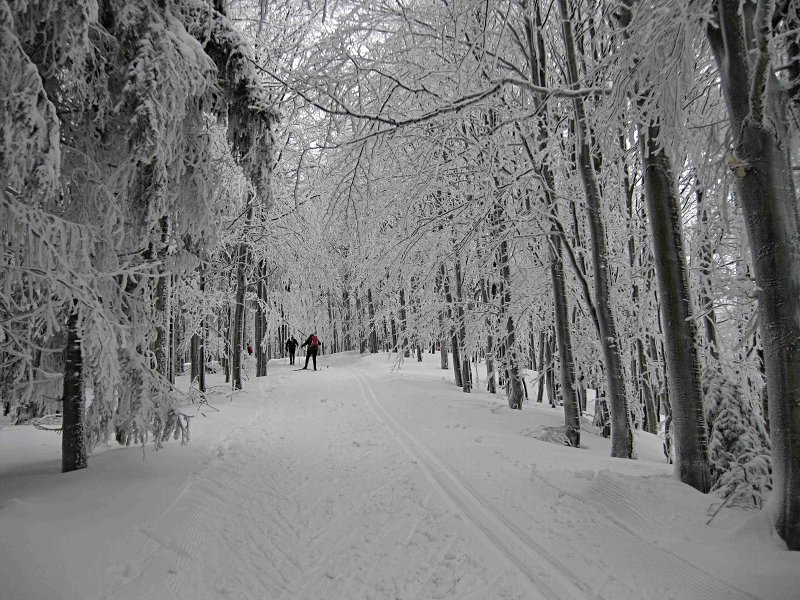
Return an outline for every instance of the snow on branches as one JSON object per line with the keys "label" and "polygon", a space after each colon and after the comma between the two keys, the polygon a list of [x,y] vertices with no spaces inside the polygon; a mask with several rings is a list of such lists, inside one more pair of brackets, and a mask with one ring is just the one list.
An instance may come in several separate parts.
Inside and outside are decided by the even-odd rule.
{"label": "snow on branches", "polygon": [[198,1],[162,2],[110,0],[100,6],[89,0],[66,3],[55,0],[20,2],[0,0],[0,90],[4,109],[0,115],[0,236],[6,251],[0,271],[0,388],[7,410],[30,400],[39,412],[58,407],[56,371],[64,366],[61,357],[68,320],[82,351],[77,367],[84,395],[92,400],[86,413],[86,442],[90,446],[114,433],[121,444],[153,438],[158,445],[179,425],[176,397],[160,352],[170,340],[172,279],[195,268],[198,256],[215,237],[218,226],[215,187],[219,178],[217,121],[226,121],[231,154],[266,204],[269,194],[274,113],[255,76],[249,51],[231,22]]}
{"label": "snow on branches", "polygon": [[0,148],[0,186],[5,194],[7,190],[23,190],[40,197],[52,194],[56,187],[59,172],[60,152],[57,118],[53,104],[49,101],[36,66],[25,52],[14,26],[14,21],[7,2],[1,1],[0,6],[0,54],[4,57],[0,64],[0,133],[2,141]]}
{"label": "snow on branches", "polygon": [[273,145],[272,124],[278,119],[272,103],[259,81],[255,67],[250,46],[225,16],[214,10],[206,3],[199,0],[180,0],[175,5],[183,17],[186,30],[198,40],[217,66],[220,83],[224,93],[218,100],[215,110],[228,113],[228,139],[233,148],[234,154],[246,175],[251,180],[262,203],[268,207],[270,202],[271,155]]}

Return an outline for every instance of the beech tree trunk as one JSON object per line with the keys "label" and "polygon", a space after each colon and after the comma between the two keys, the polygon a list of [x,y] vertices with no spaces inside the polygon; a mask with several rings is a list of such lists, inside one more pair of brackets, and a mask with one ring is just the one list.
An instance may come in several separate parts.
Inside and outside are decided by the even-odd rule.
{"label": "beech tree trunk", "polygon": [[641,338],[636,338],[637,366],[637,374],[640,380],[640,385],[642,390],[646,421],[645,426],[646,431],[653,434],[657,434],[660,417],[659,412],[657,407],[652,384],[652,377],[649,372],[650,368]]}
{"label": "beech tree trunk", "polygon": [[245,274],[245,265],[247,253],[246,245],[242,242],[239,247],[236,272],[236,293],[233,320],[232,342],[231,354],[232,352],[232,385],[234,389],[238,390],[242,388],[242,359],[244,316]]}
{"label": "beech tree trunk", "polygon": [[367,293],[369,320],[369,349],[370,353],[378,353],[378,344],[375,320],[375,311],[371,289],[368,289]]}
{"label": "beech tree trunk", "polygon": [[[704,493],[709,491],[711,482],[698,350],[697,328],[692,309],[682,230],[681,210],[671,160],[659,141],[660,127],[651,121],[637,125],[643,181],[651,234],[663,332],[666,349],[666,360],[670,386],[671,423],[674,448],[674,470],[677,478]],[[631,22],[633,0],[627,0],[624,10],[617,12],[618,21],[626,28]],[[640,97],[636,99],[641,107],[644,100]]]}
{"label": "beech tree trunk", "polygon": [[62,404],[62,472],[69,472],[87,467],[87,457],[85,419],[85,411],[82,380],[82,364],[81,343],[77,327],[78,323],[78,313],[76,307],[68,318],[67,329],[67,341],[65,357]]}
{"label": "beech tree trunk", "polygon": [[697,346],[697,329],[692,309],[682,232],[680,205],[670,159],[658,143],[659,127],[651,125],[638,127],[645,190],[658,286],[666,352],[667,370],[670,382],[673,437],[675,458],[674,466],[676,478],[704,493],[709,491],[711,483],[700,373],[700,364]]}
{"label": "beech tree trunk", "polygon": [[451,324],[450,333],[453,366],[455,383],[458,387],[462,387],[462,377],[458,337],[456,332],[457,330],[455,324],[453,306],[453,298],[448,280],[444,263],[442,263],[441,270],[443,281],[443,287],[448,308],[448,318]]}
{"label": "beech tree trunk", "polygon": [[763,348],[768,397],[773,476],[770,510],[777,531],[791,550],[800,550],[800,219],[789,159],[788,122],[785,113],[785,98],[773,73],[774,68],[769,59],[769,39],[772,2],[759,1],[755,13],[735,0],[718,0],[713,3],[718,12],[719,24],[708,24],[708,36],[718,64],[721,87],[728,109],[734,145],[727,159],[733,171],[749,240],[758,290],[760,329]]}
{"label": "beech tree trunk", "polygon": [[404,357],[406,358],[410,357],[409,340],[407,330],[408,325],[407,322],[407,317],[405,297],[405,292],[402,286],[399,291],[399,303],[400,307],[399,312],[400,324],[402,343],[402,352]]}
{"label": "beech tree trunk", "polygon": [[[492,320],[488,315],[488,309],[487,314],[485,321],[487,330],[486,360],[487,382],[487,389],[489,393],[496,394],[496,385],[494,355],[494,339],[491,333],[494,329]],[[480,287],[481,299],[487,310],[489,305],[489,300],[486,285],[486,281],[482,278],[480,282]]]}
{"label": "beech tree trunk", "polygon": [[[244,344],[244,325],[245,307],[244,302],[246,287],[245,273],[250,261],[249,246],[244,242],[240,242],[238,250],[236,264],[236,293],[232,329],[232,384],[234,389],[238,390],[242,388],[242,360]],[[249,227],[252,221],[253,211],[252,200],[247,211],[245,231],[249,231]]]}
{"label": "beech tree trunk", "polygon": [[[465,345],[466,335],[466,328],[462,282],[461,267],[460,260],[457,256],[454,260],[454,271],[455,289],[456,311],[458,327],[458,341],[459,351],[461,355],[461,384],[462,390],[466,393],[471,393],[471,374],[468,355]],[[454,356],[454,366],[457,364]]]}
{"label": "beech tree trunk", "polygon": [[521,410],[524,399],[524,392],[520,373],[514,321],[510,313],[511,295],[511,279],[509,261],[508,243],[504,238],[500,244],[498,259],[501,266],[500,270],[503,282],[501,301],[502,308],[501,313],[506,315],[506,336],[504,345],[505,351],[505,365],[507,373],[507,396],[509,408]]}
{"label": "beech tree trunk", "polygon": [[[541,176],[548,213],[553,221],[549,243],[549,254],[554,310],[555,330],[559,352],[561,393],[564,407],[565,431],[567,439],[572,447],[578,447],[580,443],[580,414],[581,410],[574,384],[575,375],[573,351],[570,331],[569,310],[564,274],[562,244],[559,231],[555,224],[558,219],[558,210],[555,197],[555,178],[551,167],[545,158],[541,164],[536,164],[534,155],[526,144],[529,158]],[[529,67],[534,83],[543,87],[547,86],[547,70],[545,46],[542,33],[543,27],[539,3],[531,14],[527,0],[524,4],[525,12],[525,30],[527,38]],[[553,134],[549,109],[545,104],[537,137],[540,155],[547,156],[543,151],[547,138]],[[547,103],[547,97],[537,94],[537,104]]]}
{"label": "beech tree trunk", "polygon": [[[259,263],[258,274],[258,282],[256,288],[258,300],[256,307],[255,324],[255,344],[254,351],[256,358],[256,377],[262,377],[267,375],[267,354],[265,344],[268,346],[270,342],[264,342],[268,333],[266,315],[263,308],[263,303],[267,303],[267,284],[266,277],[267,271],[265,262],[263,260]],[[285,341],[285,339],[281,341],[282,348]]]}
{"label": "beech tree trunk", "polygon": [[537,403],[543,403],[544,392],[545,388],[546,362],[546,344],[547,344],[545,331],[542,329],[539,336],[539,361],[537,375],[538,384],[537,393]]}
{"label": "beech tree trunk", "polygon": [[367,347],[367,339],[363,324],[364,320],[362,315],[363,309],[360,296],[356,290],[355,297],[355,305],[357,325],[356,325],[358,333],[359,347],[359,353],[364,354]]}
{"label": "beech tree trunk", "polygon": [[190,359],[191,363],[190,374],[190,380],[192,384],[199,379],[200,362],[199,361],[200,335],[196,333],[194,333],[191,338],[190,343]]}
{"label": "beech tree trunk", "polygon": [[[197,375],[199,392],[206,393],[206,373],[205,369],[206,359],[206,352],[205,343],[208,336],[208,327],[204,309],[201,324],[201,329],[199,335],[197,352],[198,360],[198,370]],[[199,269],[199,289],[201,296],[204,294],[206,281],[205,274],[205,269],[202,262]]]}
{"label": "beech tree trunk", "polygon": [[699,187],[696,193],[698,218],[704,229],[702,233],[704,240],[699,251],[700,281],[700,306],[703,316],[703,322],[706,346],[712,358],[718,359],[719,355],[716,334],[716,317],[713,299],[711,295],[711,274],[713,263],[713,250],[710,240],[710,233],[707,229],[709,218],[704,201],[703,192]]}
{"label": "beech tree trunk", "polygon": [[[445,309],[441,308],[438,312],[438,338],[440,357],[440,367],[443,371],[448,369],[447,336],[445,332]],[[436,289],[437,295],[444,295],[444,266],[442,263],[440,270],[437,274],[436,281]]]}
{"label": "beech tree trunk", "polygon": [[343,335],[343,350],[348,351],[353,349],[352,332],[352,315],[349,291],[345,288],[342,292],[342,301],[344,321],[342,325]]}
{"label": "beech tree trunk", "polygon": [[[611,302],[610,270],[604,221],[602,213],[602,199],[593,161],[586,114],[582,98],[576,96],[572,101],[575,114],[575,131],[578,168],[585,192],[591,241],[591,249],[594,279],[595,302],[605,369],[611,425],[611,456],[623,458],[633,458],[633,436],[630,418],[626,386],[619,342]],[[568,4],[568,0],[558,0],[564,41],[569,85],[578,86],[578,66]]]}

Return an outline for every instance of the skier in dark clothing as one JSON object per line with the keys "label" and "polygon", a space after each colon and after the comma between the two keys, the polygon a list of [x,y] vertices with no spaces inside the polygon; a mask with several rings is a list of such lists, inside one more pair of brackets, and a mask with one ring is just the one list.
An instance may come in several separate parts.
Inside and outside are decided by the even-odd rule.
{"label": "skier in dark clothing", "polygon": [[289,354],[290,365],[295,365],[295,356],[296,350],[299,344],[299,342],[292,335],[286,342],[285,347]]}
{"label": "skier in dark clothing", "polygon": [[320,343],[318,337],[317,339],[316,333],[312,333],[307,339],[301,346],[302,347],[307,346],[307,353],[306,358],[305,365],[302,369],[307,369],[310,358],[313,358],[313,362],[314,370],[316,370],[316,359],[319,348]]}

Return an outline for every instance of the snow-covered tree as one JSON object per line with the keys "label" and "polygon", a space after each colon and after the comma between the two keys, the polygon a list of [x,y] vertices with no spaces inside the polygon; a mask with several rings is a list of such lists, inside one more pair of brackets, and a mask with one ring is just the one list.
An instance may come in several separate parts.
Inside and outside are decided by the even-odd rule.
{"label": "snow-covered tree", "polygon": [[[64,471],[86,466],[86,446],[114,431],[122,444],[153,436],[158,443],[170,433],[178,417],[167,371],[172,277],[196,266],[197,249],[216,227],[210,202],[215,174],[209,129],[215,119],[225,119],[231,149],[260,198],[269,199],[273,112],[253,68],[250,50],[230,22],[203,2],[188,0],[164,5],[154,2],[2,3],[3,42],[12,52],[4,97],[18,99],[4,126],[3,154],[10,176],[3,189],[8,259],[3,268],[3,385],[17,402],[26,384],[31,396],[41,361],[35,350],[59,354],[66,333],[67,352],[63,380],[63,439]],[[88,411],[83,407],[87,388],[93,395]]]}

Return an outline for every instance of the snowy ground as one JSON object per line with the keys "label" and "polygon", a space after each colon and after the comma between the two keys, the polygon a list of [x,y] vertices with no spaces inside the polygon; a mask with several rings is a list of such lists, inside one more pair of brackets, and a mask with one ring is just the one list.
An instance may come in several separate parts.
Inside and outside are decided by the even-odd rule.
{"label": "snowy ground", "polygon": [[782,550],[762,515],[724,509],[708,527],[709,509],[717,500],[677,483],[662,458],[659,439],[644,433],[637,436],[639,461],[609,459],[609,441],[584,430],[581,450],[538,440],[543,427],[562,425],[560,410],[529,403],[522,412],[508,409],[501,398],[478,391],[466,396],[448,382],[453,374],[438,369],[438,356],[425,354],[423,363],[409,362],[393,371],[395,355],[321,357],[319,372],[297,372],[281,361],[272,361],[268,378],[249,379],[245,390],[231,398],[221,387],[210,403],[219,411],[204,408],[192,422],[192,440],[188,448],[171,441],[163,450],[110,447],[96,450],[87,470],[60,475],[59,435],[23,426],[0,429],[0,600],[76,599],[420,599],[424,598],[493,599],[795,599],[800,585],[800,555]]}

